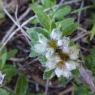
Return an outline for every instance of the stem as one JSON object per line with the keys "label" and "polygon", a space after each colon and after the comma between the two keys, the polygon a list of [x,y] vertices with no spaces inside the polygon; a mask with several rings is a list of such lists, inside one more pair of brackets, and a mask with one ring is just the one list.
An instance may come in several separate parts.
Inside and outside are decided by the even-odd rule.
{"label": "stem", "polygon": [[46,81],[45,91],[45,95],[48,95],[48,90],[49,80]]}
{"label": "stem", "polygon": [[81,8],[78,9],[71,12],[71,14],[79,12],[86,10],[90,8],[93,8],[93,5],[91,5]]}

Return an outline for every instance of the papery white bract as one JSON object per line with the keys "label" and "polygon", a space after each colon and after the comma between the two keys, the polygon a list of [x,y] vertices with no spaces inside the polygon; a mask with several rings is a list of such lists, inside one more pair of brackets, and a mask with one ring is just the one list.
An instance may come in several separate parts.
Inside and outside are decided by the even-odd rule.
{"label": "papery white bract", "polygon": [[5,74],[2,74],[1,70],[0,73],[0,85],[2,85],[4,80]]}
{"label": "papery white bract", "polygon": [[76,65],[77,65],[75,61],[69,61],[65,62],[65,65],[68,70],[71,71],[75,69],[76,69]]}
{"label": "papery white bract", "polygon": [[47,59],[49,59],[53,56],[54,52],[54,49],[52,48],[47,48],[45,55]]}
{"label": "papery white bract", "polygon": [[[51,59],[50,59],[46,62],[46,68],[48,68],[48,69],[56,69],[54,70],[56,75],[57,75],[57,77],[65,76],[64,77],[69,78],[72,75],[71,72],[73,70],[76,69],[77,63],[76,62],[69,59],[68,61],[65,61],[63,62],[63,60],[62,60],[59,57],[55,55],[55,56],[51,57]],[[60,63],[60,62],[63,62],[63,63]]]}
{"label": "papery white bract", "polygon": [[69,52],[70,56],[70,59],[75,60],[77,60],[79,56],[79,50],[76,46],[72,46],[71,48],[70,46],[70,54]]}
{"label": "papery white bract", "polygon": [[50,57],[46,63],[46,68],[51,69],[55,69],[58,62],[61,60],[59,56],[54,55]]}
{"label": "papery white bract", "polygon": [[64,77],[68,78],[72,75],[71,72],[66,69],[62,68],[63,69],[57,68],[55,70],[55,75],[56,73],[57,77],[65,76]]}

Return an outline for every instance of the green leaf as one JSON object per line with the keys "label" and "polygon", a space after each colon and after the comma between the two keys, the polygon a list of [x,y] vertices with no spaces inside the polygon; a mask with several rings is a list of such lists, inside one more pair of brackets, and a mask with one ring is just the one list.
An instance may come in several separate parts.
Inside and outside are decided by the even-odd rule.
{"label": "green leaf", "polygon": [[71,7],[69,6],[63,6],[59,7],[56,11],[55,9],[54,15],[54,18],[58,20],[63,20],[64,18],[64,16],[68,15],[71,11]]}
{"label": "green leaf", "polygon": [[0,68],[3,69],[8,58],[14,57],[15,53],[16,55],[17,50],[11,50],[8,52],[5,47],[4,50],[3,48],[1,52],[0,50]]}
{"label": "green leaf", "polygon": [[31,51],[29,57],[37,57],[38,55],[39,54],[35,52],[33,46],[31,46]]}
{"label": "green leaf", "polygon": [[95,35],[95,24],[94,24],[91,31],[90,30],[91,34],[90,39],[91,41]]}
{"label": "green leaf", "polygon": [[89,90],[87,86],[82,84],[75,85],[74,83],[75,94],[73,95],[92,95]]}
{"label": "green leaf", "polygon": [[7,81],[10,81],[12,77],[16,75],[17,73],[17,72],[16,68],[11,65],[5,65],[5,68],[4,66],[3,71],[6,75],[6,77],[5,77]]}
{"label": "green leaf", "polygon": [[33,19],[32,20],[30,23],[35,25],[35,24],[39,23],[39,19],[36,17]]}
{"label": "green leaf", "polygon": [[26,92],[27,94],[28,83],[25,75],[20,75],[18,79],[16,84],[15,91],[16,95],[27,95]]}
{"label": "green leaf", "polygon": [[7,58],[7,52],[6,48],[3,48],[1,52],[0,50],[0,69],[4,69],[3,68],[6,62]]}
{"label": "green leaf", "polygon": [[4,19],[5,16],[3,12],[0,12],[0,20]]}
{"label": "green leaf", "polygon": [[33,31],[35,33],[40,33],[44,35],[44,36],[48,38],[49,36],[49,31],[46,30],[46,29],[39,27],[32,27],[34,28],[29,28],[27,31],[27,32],[32,39],[32,37],[33,33],[32,35]]}
{"label": "green leaf", "polygon": [[5,89],[0,88],[0,95],[9,95],[9,91],[8,93]]}
{"label": "green leaf", "polygon": [[3,55],[2,53],[1,60],[2,60],[2,64],[0,68],[2,69],[4,66],[6,62],[7,58],[7,53],[6,51]]}
{"label": "green leaf", "polygon": [[58,79],[59,84],[64,85],[64,87],[67,83],[67,79],[64,77],[62,76],[59,78]]}
{"label": "green leaf", "polygon": [[72,71],[73,77],[78,77],[79,75],[79,70],[77,69],[73,70]]}
{"label": "green leaf", "polygon": [[51,21],[49,17],[42,9],[39,5],[35,4],[33,4],[32,7],[32,9],[37,16],[39,20],[39,22],[42,26],[48,30],[50,30],[51,24],[50,23]]}
{"label": "green leaf", "polygon": [[15,56],[17,52],[17,50],[15,49],[11,50],[8,52],[7,60],[8,59]]}
{"label": "green leaf", "polygon": [[52,78],[54,75],[54,71],[52,70],[47,69],[44,71],[43,78],[43,79],[47,80]]}
{"label": "green leaf", "polygon": [[[31,28],[27,30],[27,32],[31,38],[32,42],[31,46],[31,50],[30,57],[40,56],[39,55],[39,54],[34,51],[34,46],[38,41],[38,34],[40,33],[46,37],[47,39],[49,37],[49,33],[46,29],[39,27],[34,28],[36,27],[32,28]],[[41,61],[42,61],[42,60],[41,59]]]}
{"label": "green leaf", "polygon": [[32,45],[34,45],[38,40],[38,33],[31,29],[30,28],[27,32],[29,36],[30,36],[32,41]]}
{"label": "green leaf", "polygon": [[33,4],[34,3],[38,1],[37,0],[31,0]]}
{"label": "green leaf", "polygon": [[40,64],[45,64],[47,59],[46,58],[44,55],[39,55],[38,57],[40,62],[42,63]]}
{"label": "green leaf", "polygon": [[42,3],[45,8],[48,8],[49,6],[49,8],[55,5],[56,4],[56,0],[41,0]]}
{"label": "green leaf", "polygon": [[62,21],[58,22],[57,21],[57,25],[61,28],[61,32],[62,31],[64,36],[70,35],[71,34],[75,31],[77,27],[77,23],[75,23],[73,18],[68,18]]}
{"label": "green leaf", "polygon": [[94,75],[95,77],[95,48],[93,48],[90,50],[90,54],[86,56],[85,56],[84,60],[85,58],[85,63],[88,69],[90,69]]}

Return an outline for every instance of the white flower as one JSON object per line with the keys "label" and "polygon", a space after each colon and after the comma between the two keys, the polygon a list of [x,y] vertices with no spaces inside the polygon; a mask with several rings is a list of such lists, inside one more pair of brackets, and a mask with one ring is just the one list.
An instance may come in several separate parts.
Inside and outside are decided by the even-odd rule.
{"label": "white flower", "polygon": [[48,60],[46,63],[46,67],[49,69],[53,69],[56,68],[57,63],[61,60],[60,59],[59,56],[55,55],[52,55]]}
{"label": "white flower", "polygon": [[[64,53],[68,54],[70,58],[70,59],[74,60],[78,59],[79,55],[79,51],[78,47],[74,45],[72,46],[70,46],[70,39],[67,37],[62,37],[64,38],[60,41],[59,39],[60,43],[60,47]],[[63,44],[62,45],[62,43],[63,43]]]}
{"label": "white flower", "polygon": [[78,47],[72,44],[72,47],[70,44],[71,42],[69,37],[63,37],[63,38],[61,37],[62,35],[58,29],[53,29],[53,30],[50,35],[50,39],[48,39],[41,34],[38,34],[38,41],[36,45],[34,47],[35,52],[39,53],[44,54],[45,58],[46,56],[47,61],[45,67],[49,69],[50,70],[54,70],[55,75],[58,77],[64,76],[64,77],[68,78],[72,75],[71,71],[75,69],[76,69],[77,65],[75,65],[79,62],[77,62],[79,55],[79,51]]}
{"label": "white flower", "polygon": [[76,65],[77,65],[75,61],[68,61],[66,62],[65,63],[65,68],[66,68],[70,71],[74,70],[75,68],[76,70]]}
{"label": "white flower", "polygon": [[61,65],[60,61],[62,61],[58,56],[54,56],[49,60],[47,61],[46,66],[47,68],[51,70],[52,69],[54,69],[54,71],[58,78],[59,77],[63,76],[67,78],[68,78],[72,75],[71,72],[72,70],[76,69],[76,62],[74,61],[70,61],[70,60],[62,63]]}
{"label": "white flower", "polygon": [[1,70],[0,73],[0,85],[2,85],[5,75],[6,74],[2,74]]}
{"label": "white flower", "polygon": [[57,77],[65,76],[64,77],[68,78],[72,75],[70,71],[66,69],[61,68],[63,69],[57,68],[55,70],[55,75],[56,73]]}
{"label": "white flower", "polygon": [[63,45],[65,46],[69,46],[70,42],[70,38],[68,37],[63,37],[62,41],[63,39]]}
{"label": "white flower", "polygon": [[53,29],[53,30],[50,35],[50,40],[46,38],[43,34],[39,33],[38,36],[38,41],[36,45],[34,47],[34,51],[38,53],[46,53],[47,58],[49,55],[52,55],[50,54],[54,52],[54,50],[52,46],[53,44],[55,46],[56,45],[56,41],[61,37],[60,33],[58,29]]}
{"label": "white flower", "polygon": [[45,55],[47,59],[49,59],[53,56],[54,52],[54,49],[52,48],[47,48]]}
{"label": "white flower", "polygon": [[63,37],[63,38],[60,43],[63,45],[59,45],[59,43],[60,39],[57,44],[58,44],[58,45],[63,51],[63,52],[68,54],[70,51],[69,47],[70,41],[69,37]]}
{"label": "white flower", "polygon": [[57,41],[57,44],[60,48],[63,44],[63,39],[62,41],[61,39]]}
{"label": "white flower", "polygon": [[51,61],[47,61],[46,64],[46,68],[51,69],[49,70],[55,69],[56,65],[56,62],[53,60],[49,60]]}
{"label": "white flower", "polygon": [[70,48],[67,46],[63,46],[62,49],[63,52],[69,54],[70,52]]}

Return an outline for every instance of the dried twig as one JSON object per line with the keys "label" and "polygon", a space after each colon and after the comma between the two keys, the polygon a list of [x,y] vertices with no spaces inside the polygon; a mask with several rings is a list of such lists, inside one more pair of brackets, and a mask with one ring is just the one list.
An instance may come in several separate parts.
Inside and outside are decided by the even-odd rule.
{"label": "dried twig", "polygon": [[[12,24],[12,26],[7,32],[6,30],[6,34],[3,38],[1,43],[4,43],[14,30],[16,27],[15,23],[13,26]],[[18,20],[21,21],[25,16],[26,18],[26,15],[30,12],[30,8],[28,8],[19,18]]]}
{"label": "dried twig", "polygon": [[[78,16],[78,24],[80,24],[81,12],[83,11],[79,11]],[[82,0],[81,2],[80,9],[83,8],[84,5],[84,1]]]}
{"label": "dried twig", "polygon": [[[17,22],[19,28],[20,27],[21,30],[27,41],[29,44],[32,44],[30,43],[29,39],[31,39],[30,36],[28,36],[28,34],[24,30],[22,27],[20,27],[21,26],[18,17],[17,17],[17,14],[18,14],[18,6],[16,7],[15,18],[16,18],[16,22]],[[28,37],[28,38],[27,37]],[[28,38],[29,38],[29,39]]]}
{"label": "dried twig", "polygon": [[85,29],[81,27],[76,28],[82,32],[76,37],[71,40],[76,41],[90,34],[90,32],[89,32]]}
{"label": "dried twig", "polygon": [[48,91],[49,85],[49,80],[46,81],[45,91],[45,95],[48,95]]}
{"label": "dried twig", "polygon": [[77,41],[82,38],[88,35],[90,33],[86,32],[88,33],[82,33],[77,36],[79,37],[77,37],[71,40],[75,41],[73,42]]}
{"label": "dried twig", "polygon": [[30,40],[30,38],[26,32],[24,30],[17,22],[17,21],[14,20],[14,19],[10,14],[4,6],[3,9],[6,14],[13,22],[17,27],[18,25],[18,29],[19,27],[21,31],[24,35],[26,37],[27,36]]}
{"label": "dried twig", "polygon": [[63,5],[66,5],[74,3],[81,1],[82,0],[71,0],[63,3],[65,4]]}
{"label": "dried twig", "polygon": [[66,95],[70,92],[72,92],[73,88],[72,86],[63,91],[58,94],[59,95],[65,95],[66,93]]}
{"label": "dried twig", "polygon": [[82,66],[79,67],[80,74],[83,79],[88,86],[89,84],[89,86],[93,93],[94,91],[95,93],[95,83],[93,81],[93,76],[89,73],[87,69],[86,69]]}

